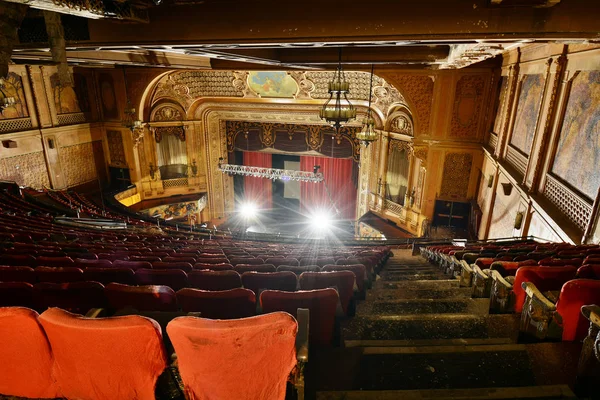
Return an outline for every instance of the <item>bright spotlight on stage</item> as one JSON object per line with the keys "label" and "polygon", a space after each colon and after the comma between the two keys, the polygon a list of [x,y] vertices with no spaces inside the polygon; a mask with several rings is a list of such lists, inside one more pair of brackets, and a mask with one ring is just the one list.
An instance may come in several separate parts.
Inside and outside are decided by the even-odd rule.
{"label": "bright spotlight on stage", "polygon": [[311,225],[313,229],[320,230],[326,230],[332,227],[332,221],[329,213],[322,211],[318,211],[311,215],[310,220]]}
{"label": "bright spotlight on stage", "polygon": [[255,204],[251,203],[243,203],[240,208],[240,212],[243,217],[248,218],[252,218],[256,217],[258,210],[257,206]]}

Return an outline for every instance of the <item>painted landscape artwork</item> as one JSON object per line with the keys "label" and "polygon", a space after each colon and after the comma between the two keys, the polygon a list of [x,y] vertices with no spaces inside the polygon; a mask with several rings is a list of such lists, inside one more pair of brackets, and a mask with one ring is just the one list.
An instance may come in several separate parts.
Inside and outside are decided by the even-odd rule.
{"label": "painted landscape artwork", "polygon": [[533,142],[537,120],[540,110],[541,98],[544,87],[544,77],[540,74],[534,75],[526,75],[523,79],[517,109],[514,128],[510,144],[529,156]]}
{"label": "painted landscape artwork", "polygon": [[595,198],[600,182],[600,169],[596,167],[600,164],[600,71],[584,71],[574,78],[568,101],[552,171],[556,175],[591,199]]}

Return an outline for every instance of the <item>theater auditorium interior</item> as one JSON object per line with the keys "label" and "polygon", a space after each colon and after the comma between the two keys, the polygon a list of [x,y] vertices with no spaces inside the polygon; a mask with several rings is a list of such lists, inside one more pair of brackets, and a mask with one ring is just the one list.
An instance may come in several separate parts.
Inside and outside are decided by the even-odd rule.
{"label": "theater auditorium interior", "polygon": [[147,400],[186,400],[600,399],[600,2],[590,0],[520,0],[318,1],[286,2],[267,0],[0,0],[0,399]]}

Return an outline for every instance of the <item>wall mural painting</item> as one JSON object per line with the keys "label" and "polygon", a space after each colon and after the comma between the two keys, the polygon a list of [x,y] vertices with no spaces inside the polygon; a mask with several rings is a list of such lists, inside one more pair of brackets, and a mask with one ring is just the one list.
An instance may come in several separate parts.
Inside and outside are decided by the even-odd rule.
{"label": "wall mural painting", "polygon": [[61,86],[58,74],[57,72],[50,77],[50,81],[53,93],[53,97],[57,114],[63,114],[83,112],[90,112],[90,105],[86,79],[82,74],[73,73],[74,87],[66,86]]}
{"label": "wall mural painting", "polygon": [[100,91],[102,102],[102,108],[104,119],[107,120],[111,119],[114,120],[118,120],[119,116],[113,78],[110,74],[102,73],[98,75],[98,79]]}
{"label": "wall mural painting", "polygon": [[600,185],[600,169],[591,168],[600,164],[600,71],[584,71],[574,78],[564,117],[555,159],[552,168],[552,172],[592,200],[596,197],[597,190]]}
{"label": "wall mural painting", "polygon": [[538,117],[540,110],[541,102],[545,79],[541,73],[534,75],[525,75],[522,81],[513,133],[510,144],[529,156],[533,142]]}
{"label": "wall mural painting", "polygon": [[206,207],[206,198],[204,195],[202,198],[196,201],[167,204],[154,207],[140,212],[144,213],[152,217],[159,217],[166,220],[175,220],[186,219],[191,215],[201,212]]}
{"label": "wall mural painting", "polygon": [[248,78],[248,84],[250,88],[262,97],[287,98],[293,98],[299,88],[296,82],[287,72],[279,71],[254,71],[249,73]]}
{"label": "wall mural painting", "polygon": [[24,118],[29,116],[26,103],[23,87],[23,83],[21,78],[17,73],[10,72],[7,77],[3,79],[0,88],[1,93],[0,96],[5,97],[13,97],[16,103],[6,108],[0,114],[0,120],[7,119]]}
{"label": "wall mural painting", "polygon": [[500,95],[499,101],[497,107],[496,114],[493,131],[497,134],[500,134],[503,124],[502,125],[505,110],[504,103],[506,99],[507,95],[508,87],[508,81],[509,81],[507,76],[501,76],[500,91],[499,89]]}

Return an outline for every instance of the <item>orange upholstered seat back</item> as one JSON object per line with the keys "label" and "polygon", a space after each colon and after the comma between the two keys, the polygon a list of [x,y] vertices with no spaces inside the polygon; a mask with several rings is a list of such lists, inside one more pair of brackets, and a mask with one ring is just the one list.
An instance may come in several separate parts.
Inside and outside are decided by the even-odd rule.
{"label": "orange upholstered seat back", "polygon": [[59,397],[56,386],[51,378],[52,356],[49,343],[43,330],[38,320],[38,314],[31,309],[19,307],[0,308],[0,361],[0,394],[33,398],[52,398]]}
{"label": "orange upholstered seat back", "polygon": [[295,319],[288,313],[278,312],[248,318],[233,320],[214,320],[190,317],[180,317],[171,321],[167,327],[167,331],[177,353],[180,372],[188,399],[284,400],[285,396],[287,378],[296,364],[295,341],[297,326]]}
{"label": "orange upholstered seat back", "polygon": [[58,385],[61,396],[70,399],[114,400],[119,399],[154,400],[156,380],[167,365],[160,327],[154,320],[139,316],[130,316],[93,319],[70,313],[57,308],[50,308],[39,317],[50,343],[54,357],[53,376]]}

